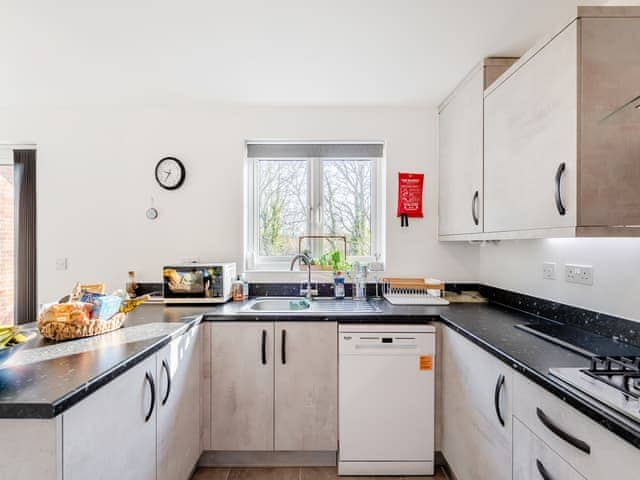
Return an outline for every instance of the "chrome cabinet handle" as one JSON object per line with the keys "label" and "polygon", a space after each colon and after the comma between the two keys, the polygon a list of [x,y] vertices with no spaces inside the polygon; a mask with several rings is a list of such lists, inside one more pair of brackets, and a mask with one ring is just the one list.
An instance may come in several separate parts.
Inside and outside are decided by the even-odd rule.
{"label": "chrome cabinet handle", "polygon": [[476,226],[479,225],[479,214],[478,210],[479,200],[479,192],[477,189],[473,195],[471,209],[473,221]]}
{"label": "chrome cabinet handle", "polygon": [[563,204],[561,194],[561,180],[566,167],[565,163],[563,161],[558,167],[555,177],[555,201],[557,210],[560,215],[566,215],[566,209]]}
{"label": "chrome cabinet handle", "polygon": [[148,370],[145,374],[145,379],[148,383],[150,389],[151,395],[151,404],[148,412],[145,417],[145,423],[147,423],[150,419],[155,407],[156,396],[155,389],[155,383],[152,375]]}
{"label": "chrome cabinet handle", "polygon": [[497,417],[500,423],[504,428],[505,422],[500,407],[500,395],[505,383],[505,377],[501,372],[497,379],[494,392],[494,405]]}
{"label": "chrome cabinet handle", "polygon": [[167,378],[167,389],[165,395],[161,401],[161,405],[163,406],[166,404],[170,394],[171,390],[171,378],[170,371],[167,360],[163,360],[162,363],[162,367],[165,371]]}
{"label": "chrome cabinet handle", "polygon": [[558,437],[586,454],[590,454],[590,446],[585,442],[564,431],[551,420],[547,416],[539,407],[536,411],[538,417],[542,424]]}

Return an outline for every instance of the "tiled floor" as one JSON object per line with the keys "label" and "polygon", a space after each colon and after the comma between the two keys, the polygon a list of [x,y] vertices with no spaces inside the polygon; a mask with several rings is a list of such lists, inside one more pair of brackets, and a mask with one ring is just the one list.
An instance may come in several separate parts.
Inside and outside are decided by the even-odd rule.
{"label": "tiled floor", "polygon": [[435,476],[415,477],[338,477],[336,467],[324,467],[320,468],[212,468],[202,468],[198,469],[191,480],[330,480],[334,479],[351,480],[447,480],[445,473],[441,471],[437,471]]}

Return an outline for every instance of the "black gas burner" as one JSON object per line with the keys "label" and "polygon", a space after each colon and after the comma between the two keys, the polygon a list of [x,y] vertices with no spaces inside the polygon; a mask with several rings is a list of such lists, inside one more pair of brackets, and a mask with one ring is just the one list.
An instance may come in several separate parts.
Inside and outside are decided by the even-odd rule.
{"label": "black gas burner", "polygon": [[594,356],[591,359],[589,368],[581,369],[581,371],[593,378],[605,383],[634,398],[640,399],[640,356]]}

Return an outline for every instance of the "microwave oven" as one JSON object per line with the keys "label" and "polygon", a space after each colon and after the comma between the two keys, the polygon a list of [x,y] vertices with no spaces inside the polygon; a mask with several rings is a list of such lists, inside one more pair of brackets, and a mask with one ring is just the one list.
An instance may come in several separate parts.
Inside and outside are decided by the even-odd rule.
{"label": "microwave oven", "polygon": [[222,303],[228,301],[231,297],[232,284],[236,277],[236,263],[198,263],[178,265],[168,265],[163,267],[163,296],[166,303]]}

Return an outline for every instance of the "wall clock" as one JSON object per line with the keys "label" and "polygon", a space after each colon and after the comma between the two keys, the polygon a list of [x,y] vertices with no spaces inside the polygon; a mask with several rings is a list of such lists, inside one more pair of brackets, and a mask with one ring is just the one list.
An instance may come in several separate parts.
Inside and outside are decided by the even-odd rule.
{"label": "wall clock", "polygon": [[165,157],[158,162],[155,169],[155,176],[156,180],[160,186],[168,190],[174,190],[179,188],[184,182],[186,173],[185,167],[181,161],[174,157]]}

